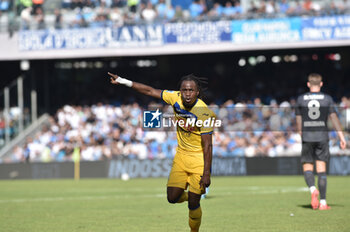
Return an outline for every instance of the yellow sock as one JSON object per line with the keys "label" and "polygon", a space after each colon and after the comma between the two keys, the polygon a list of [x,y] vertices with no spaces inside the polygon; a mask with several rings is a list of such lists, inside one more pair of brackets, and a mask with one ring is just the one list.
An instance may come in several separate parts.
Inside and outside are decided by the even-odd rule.
{"label": "yellow sock", "polygon": [[188,192],[184,191],[177,202],[177,203],[181,203],[185,201],[188,201]]}
{"label": "yellow sock", "polygon": [[197,209],[193,210],[189,210],[189,225],[191,229],[191,232],[198,232],[200,227],[202,214],[201,208],[200,205]]}

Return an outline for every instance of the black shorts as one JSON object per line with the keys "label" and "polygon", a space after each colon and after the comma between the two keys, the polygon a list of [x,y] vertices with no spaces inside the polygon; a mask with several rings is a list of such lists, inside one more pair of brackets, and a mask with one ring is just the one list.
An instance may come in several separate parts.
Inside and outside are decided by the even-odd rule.
{"label": "black shorts", "polygon": [[329,143],[328,141],[316,142],[304,142],[303,140],[302,145],[302,151],[301,162],[304,163],[312,163],[316,160],[318,160],[328,162],[330,157],[329,147]]}

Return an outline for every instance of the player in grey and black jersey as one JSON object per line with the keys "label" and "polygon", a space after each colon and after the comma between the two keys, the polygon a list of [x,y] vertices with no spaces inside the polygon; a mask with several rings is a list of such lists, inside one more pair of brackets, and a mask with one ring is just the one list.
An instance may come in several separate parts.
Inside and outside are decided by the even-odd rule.
{"label": "player in grey and black jersey", "polygon": [[[327,184],[326,167],[326,162],[328,162],[330,157],[329,148],[329,141],[327,124],[328,118],[330,118],[334,127],[335,128],[340,139],[340,147],[345,150],[346,143],[339,120],[337,116],[332,98],[328,95],[321,92],[320,91],[323,84],[321,75],[314,73],[309,75],[307,85],[311,91],[298,97],[296,109],[296,118],[298,130],[302,137],[302,154],[301,159],[305,180],[311,192],[311,205],[313,209],[325,210],[330,209],[326,202],[326,188]],[[318,182],[319,192],[315,186],[314,174],[313,173],[315,160],[316,162],[316,170],[318,177]],[[320,201],[317,199],[320,193]]]}

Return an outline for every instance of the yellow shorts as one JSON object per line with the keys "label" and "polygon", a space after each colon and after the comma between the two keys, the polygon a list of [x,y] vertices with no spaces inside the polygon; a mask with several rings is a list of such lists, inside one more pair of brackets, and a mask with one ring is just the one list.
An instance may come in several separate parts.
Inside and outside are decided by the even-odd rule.
{"label": "yellow shorts", "polygon": [[203,174],[204,164],[203,153],[194,153],[182,151],[178,150],[175,155],[173,162],[172,168],[169,175],[167,186],[170,187],[176,187],[181,188],[186,190],[189,184],[189,191],[198,194],[203,194],[205,191],[205,189],[201,188],[199,183]]}

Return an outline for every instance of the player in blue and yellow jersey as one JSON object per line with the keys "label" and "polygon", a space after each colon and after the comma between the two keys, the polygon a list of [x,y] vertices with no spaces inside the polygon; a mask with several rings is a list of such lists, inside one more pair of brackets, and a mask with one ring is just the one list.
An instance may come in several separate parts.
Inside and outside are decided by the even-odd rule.
{"label": "player in blue and yellow jersey", "polygon": [[180,91],[159,90],[143,84],[131,81],[114,74],[108,73],[111,77],[111,83],[116,85],[121,84],[130,87],[143,94],[157,98],[162,100],[173,107],[177,124],[177,137],[178,145],[171,171],[169,175],[167,186],[167,198],[169,203],[181,203],[188,200],[189,216],[189,225],[192,231],[198,231],[201,223],[202,211],[200,205],[201,194],[205,193],[205,188],[209,186],[211,182],[210,177],[210,172],[212,160],[212,142],[213,124],[215,120],[215,115],[201,99],[202,87],[204,80],[191,74],[183,77],[179,83]]}

